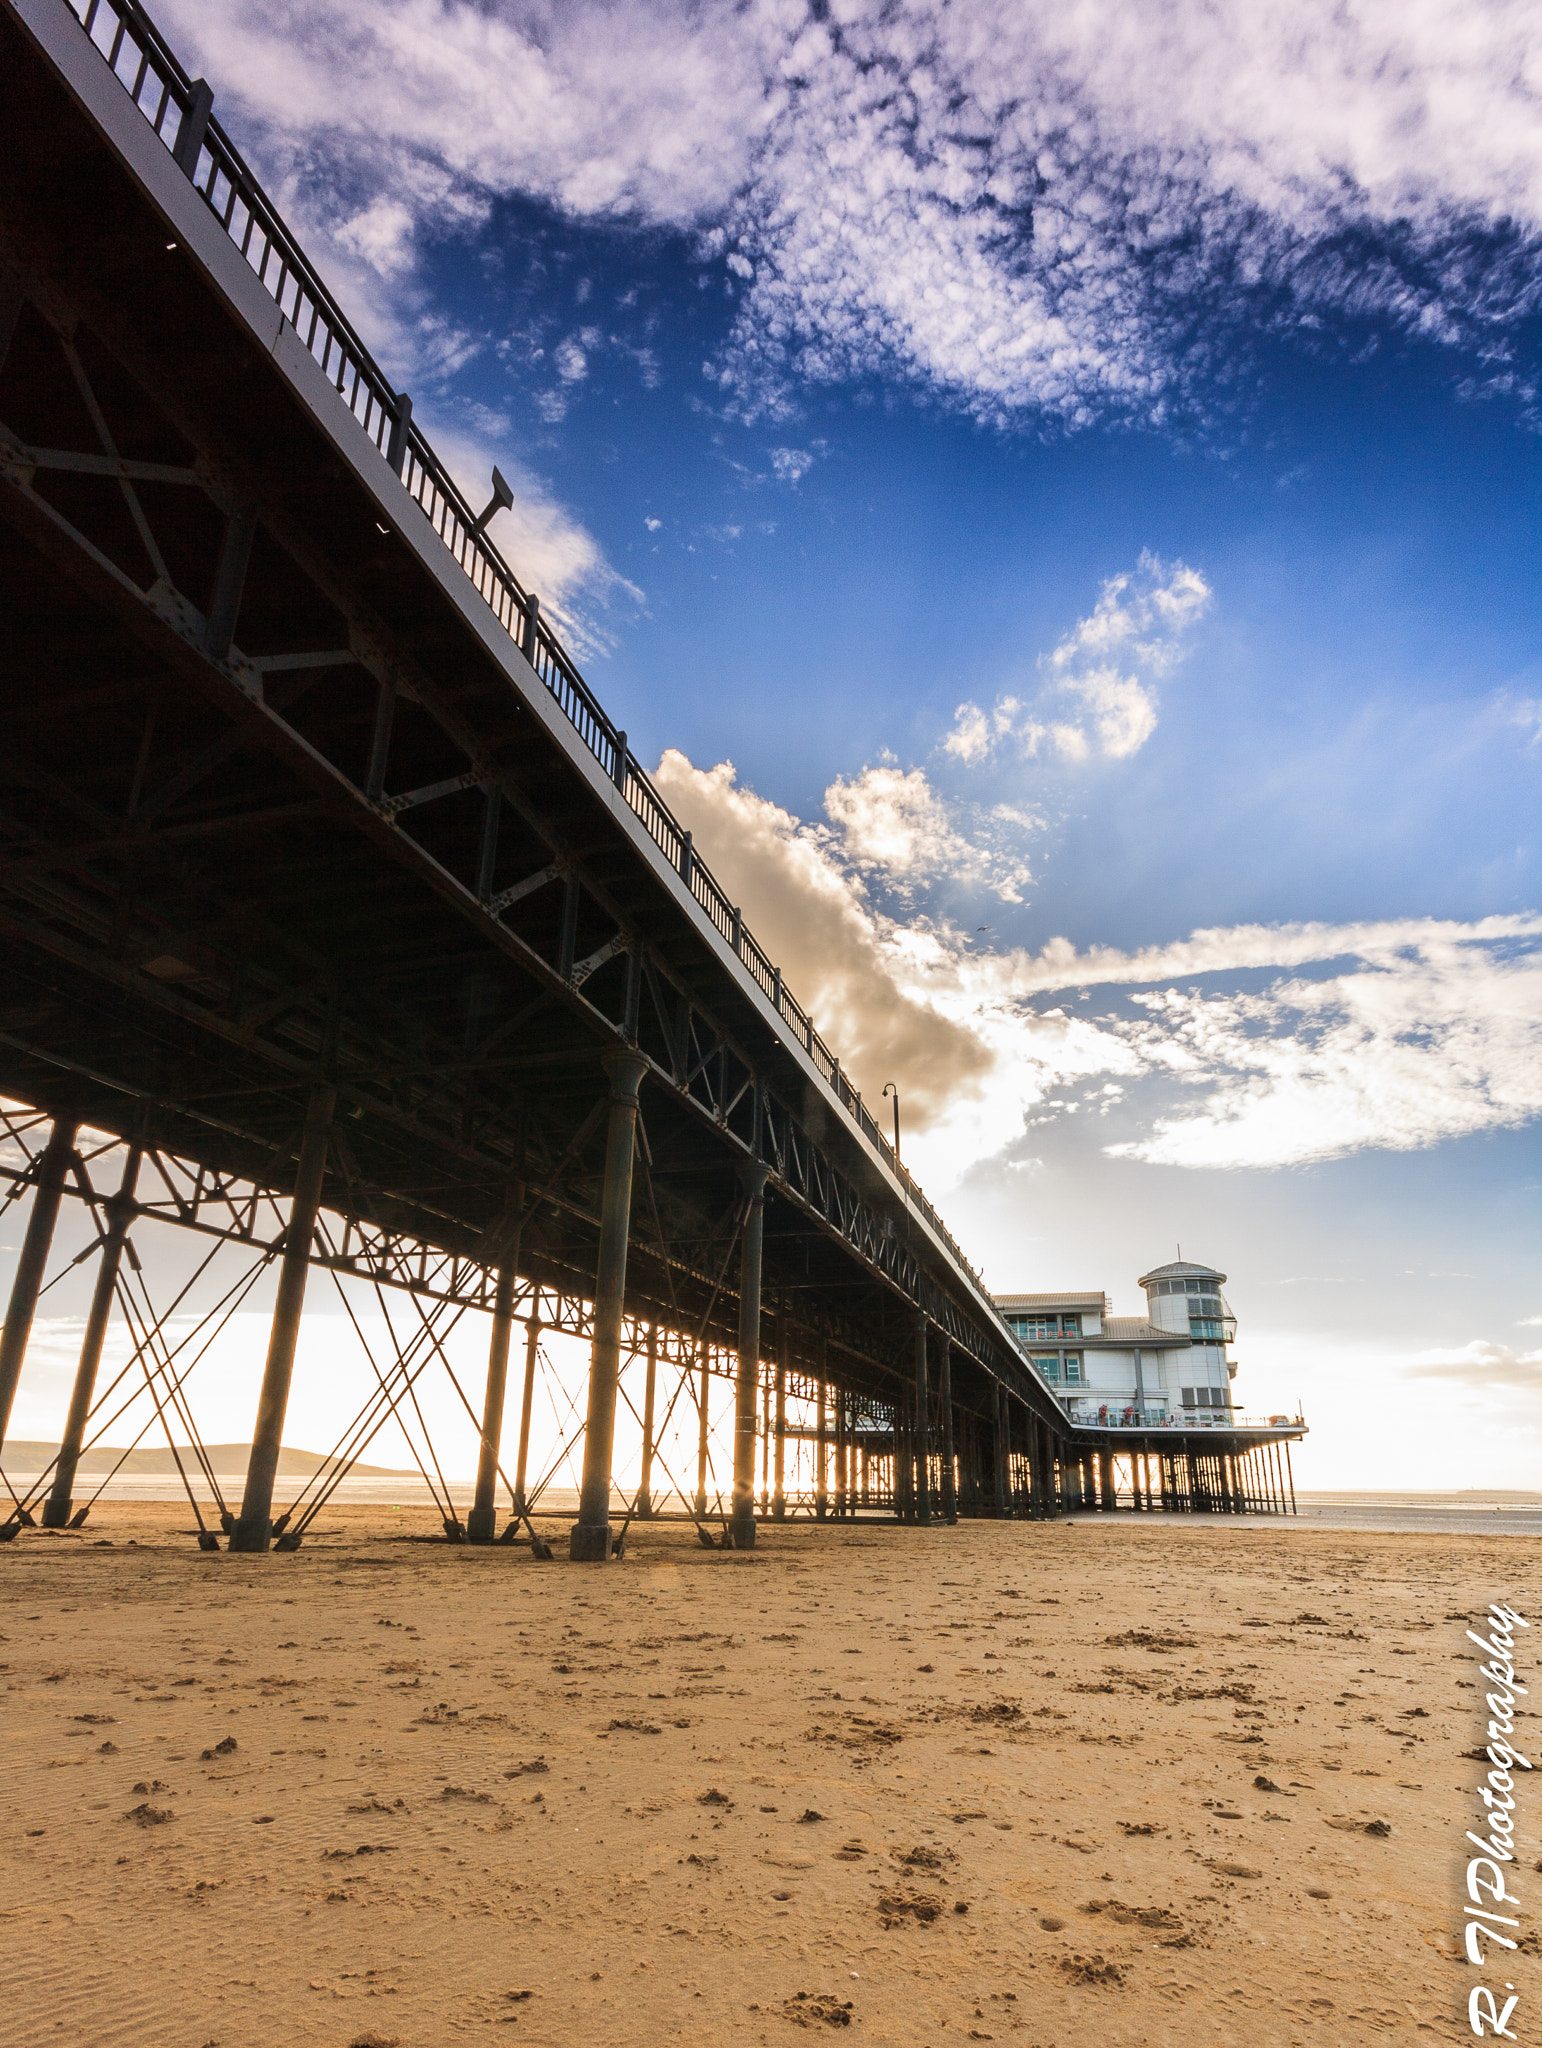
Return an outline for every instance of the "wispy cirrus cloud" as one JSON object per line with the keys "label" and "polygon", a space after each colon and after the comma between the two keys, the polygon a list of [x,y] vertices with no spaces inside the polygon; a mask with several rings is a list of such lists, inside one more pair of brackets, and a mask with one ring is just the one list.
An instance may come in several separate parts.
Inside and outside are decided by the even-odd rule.
{"label": "wispy cirrus cloud", "polygon": [[850,0],[828,9],[757,0],[727,10],[608,0],[376,0],[237,0],[217,9],[169,0],[162,11],[226,96],[240,96],[254,148],[337,193],[338,235],[397,274],[412,239],[503,192],[536,196],[574,216],[663,223],[697,234],[735,275],[739,311],[712,371],[741,409],[778,412],[806,386],[874,374],[920,386],[983,417],[1077,424],[1116,413],[1161,425],[1211,408],[1252,332],[1366,318],[1473,355],[1472,389],[1536,396],[1508,338],[1539,297],[1542,149],[1535,105],[1536,22],[1523,0],[1300,0],[1163,0],[1139,10],[1108,0],[1055,10],[984,0],[964,10],[927,0]]}
{"label": "wispy cirrus cloud", "polygon": [[1157,681],[1183,659],[1191,629],[1211,606],[1213,593],[1203,575],[1180,561],[1167,565],[1149,551],[1142,551],[1136,570],[1105,579],[1095,607],[1038,664],[1044,682],[1040,694],[1028,705],[1014,695],[1000,695],[989,713],[971,701],[958,706],[943,749],[970,767],[1008,749],[1026,758],[1050,751],[1070,761],[1125,758],[1137,752],[1157,727]]}

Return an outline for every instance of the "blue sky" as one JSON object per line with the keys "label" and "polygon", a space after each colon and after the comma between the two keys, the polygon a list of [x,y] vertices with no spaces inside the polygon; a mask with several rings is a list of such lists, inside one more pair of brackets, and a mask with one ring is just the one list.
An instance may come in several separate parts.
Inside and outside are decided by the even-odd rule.
{"label": "blue sky", "polygon": [[1298,1470],[1325,1485],[1366,1477],[1367,1413],[1393,1418],[1382,1484],[1533,1484],[1542,1363],[1536,1266],[1542,664],[1537,566],[1542,169],[1530,10],[1489,4],[1043,6],[566,4],[171,0],[162,20],[472,492],[495,460],[519,482],[494,537],[566,624],[588,674],[866,1090],[900,1082],[910,1159],[999,1288],[1105,1285],[1130,1313],[1136,1275],[1176,1243],[1229,1271],[1249,1410],[1306,1402],[1321,1424]]}

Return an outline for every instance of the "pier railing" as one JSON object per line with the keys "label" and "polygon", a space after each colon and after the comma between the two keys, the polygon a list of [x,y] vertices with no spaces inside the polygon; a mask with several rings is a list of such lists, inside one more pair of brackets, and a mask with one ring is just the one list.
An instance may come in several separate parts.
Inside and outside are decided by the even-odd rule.
{"label": "pier railing", "polygon": [[843,1108],[900,1179],[912,1204],[983,1293],[983,1282],[910,1174],[817,1030],[663,799],[628,751],[626,733],[613,725],[542,613],[537,595],[523,588],[413,418],[410,397],[395,391],[212,112],[212,93],[204,81],[190,78],[138,0],[64,0],[160,141],[203,199],[347,406],[362,433],[389,462],[432,528],[715,927],[737,955]]}
{"label": "pier railing", "polygon": [[1181,1409],[1164,1413],[1149,1409],[1144,1413],[1122,1407],[1116,1410],[1111,1407],[1105,1419],[1080,1414],[1068,1418],[1073,1429],[1095,1430],[1126,1429],[1144,1431],[1165,1429],[1184,1431],[1202,1430],[1249,1431],[1283,1430],[1296,1431],[1306,1428],[1301,1416],[1247,1417],[1227,1411]]}

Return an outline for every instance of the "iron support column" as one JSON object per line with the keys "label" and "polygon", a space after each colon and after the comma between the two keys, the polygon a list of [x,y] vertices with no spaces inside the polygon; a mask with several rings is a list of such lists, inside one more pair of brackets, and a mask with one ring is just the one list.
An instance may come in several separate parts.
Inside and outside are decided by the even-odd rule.
{"label": "iron support column", "polygon": [[1056,1511],[1055,1469],[1055,1445],[1048,1423],[1041,1418],[1037,1424],[1037,1436],[1041,1457],[1041,1467],[1039,1483],[1039,1507],[1041,1516],[1049,1519]]}
{"label": "iron support column", "polygon": [[759,1500],[760,1519],[768,1518],[770,1509],[772,1413],[772,1398],[774,1371],[763,1372],[760,1393],[760,1414],[759,1418],[761,1477]]}
{"label": "iron support column", "polygon": [[44,1273],[78,1127],[74,1117],[55,1117],[39,1162],[37,1188],[13,1282],[3,1331],[0,1335],[0,1451],[4,1445],[14,1398],[28,1344],[36,1303],[42,1289]]}
{"label": "iron support column", "polygon": [[785,1310],[780,1318],[778,1358],[775,1383],[774,1468],[772,1515],[778,1522],[786,1517],[785,1487],[786,1390],[789,1344],[789,1329]]}
{"label": "iron support column", "polygon": [[907,1522],[913,1518],[914,1500],[913,1482],[914,1476],[911,1454],[912,1434],[906,1402],[906,1390],[901,1389],[895,1403],[892,1438],[891,1479],[891,1498],[896,1517]]}
{"label": "iron support column", "polygon": [[534,1380],[538,1345],[542,1327],[533,1313],[528,1321],[522,1395],[520,1427],[514,1493],[514,1511],[517,1516],[528,1513],[526,1485]]}
{"label": "iron support column", "polygon": [[492,1543],[496,1527],[495,1489],[502,1432],[518,1252],[517,1235],[498,1269],[474,1503],[467,1517],[466,1539],[473,1543]]}
{"label": "iron support column", "polygon": [[927,1318],[922,1314],[916,1317],[914,1337],[914,1420],[913,1439],[915,1482],[915,1518],[918,1524],[929,1527],[931,1521],[929,1457],[929,1395],[927,1339]]}
{"label": "iron support column", "polygon": [[54,1478],[41,1518],[44,1528],[67,1528],[72,1510],[72,1492],[105,1337],[113,1303],[124,1243],[135,1210],[134,1193],[142,1156],[139,1146],[130,1146],[119,1191],[106,1204],[107,1226],[102,1239],[100,1260]]}
{"label": "iron support column", "polygon": [[940,1332],[939,1363],[939,1395],[942,1423],[941,1466],[941,1510],[944,1521],[949,1525],[956,1525],[958,1517],[955,1453],[954,1414],[951,1393],[951,1337],[945,1332]]}
{"label": "iron support column", "polygon": [[652,1515],[651,1493],[657,1362],[657,1325],[650,1322],[647,1329],[646,1352],[646,1368],[641,1476],[636,1511],[640,1519],[649,1519]]}
{"label": "iron support column", "polygon": [[845,1393],[837,1387],[834,1400],[835,1450],[835,1512],[838,1519],[846,1519],[849,1513],[852,1489],[850,1465],[850,1419]]}
{"label": "iron support column", "polygon": [[234,1552],[267,1552],[272,1536],[272,1499],[303,1305],[313,1233],[323,1185],[335,1099],[334,1089],[325,1086],[314,1089],[308,1104],[258,1406],[240,1514],[231,1531],[228,1548]]}
{"label": "iron support column", "polygon": [[638,1090],[649,1063],[640,1053],[622,1050],[606,1054],[601,1062],[611,1083],[603,1183],[590,1377],[578,1519],[570,1533],[571,1561],[606,1561],[611,1555],[610,1503],[614,1430],[627,1262]]}
{"label": "iron support column", "polygon": [[1008,1513],[1008,1457],[1006,1439],[1006,1393],[999,1381],[993,1381],[992,1452],[994,1505],[996,1516],[1005,1518]]}
{"label": "iron support column", "polygon": [[762,1248],[766,1166],[755,1160],[739,1169],[748,1207],[742,1238],[732,1512],[728,1531],[734,1548],[752,1549],[756,1538],[754,1499],[756,1416],[759,1369]]}
{"label": "iron support column", "polygon": [[700,1341],[698,1473],[698,1484],[696,1498],[696,1511],[699,1516],[706,1513],[706,1490],[709,1442],[709,1353],[705,1339]]}
{"label": "iron support column", "polygon": [[828,1510],[827,1469],[827,1432],[826,1423],[828,1404],[827,1359],[827,1340],[821,1336],[820,1342],[817,1387],[816,1460],[814,1499],[816,1520],[825,1520]]}

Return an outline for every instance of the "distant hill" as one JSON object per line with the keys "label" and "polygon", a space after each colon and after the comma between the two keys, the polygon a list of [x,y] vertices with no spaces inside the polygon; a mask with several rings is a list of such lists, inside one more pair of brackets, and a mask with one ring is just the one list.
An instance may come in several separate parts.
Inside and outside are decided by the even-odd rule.
{"label": "distant hill", "polygon": [[[163,1445],[128,1451],[99,1446],[83,1452],[78,1469],[82,1475],[101,1475],[112,1471],[122,1457],[122,1474],[141,1476],[175,1476],[177,1468],[170,1449]],[[50,1466],[60,1447],[53,1443],[8,1438],[3,1448],[3,1464],[17,1475],[42,1473]],[[245,1474],[250,1454],[250,1444],[212,1444],[204,1447],[213,1471],[222,1476]],[[283,1477],[306,1478],[320,1470],[326,1461],[322,1455],[296,1448],[281,1447],[277,1472]],[[418,1479],[417,1472],[360,1463],[352,1466],[350,1477]],[[177,1447],[190,1470],[197,1470],[198,1460],[190,1446]]]}

